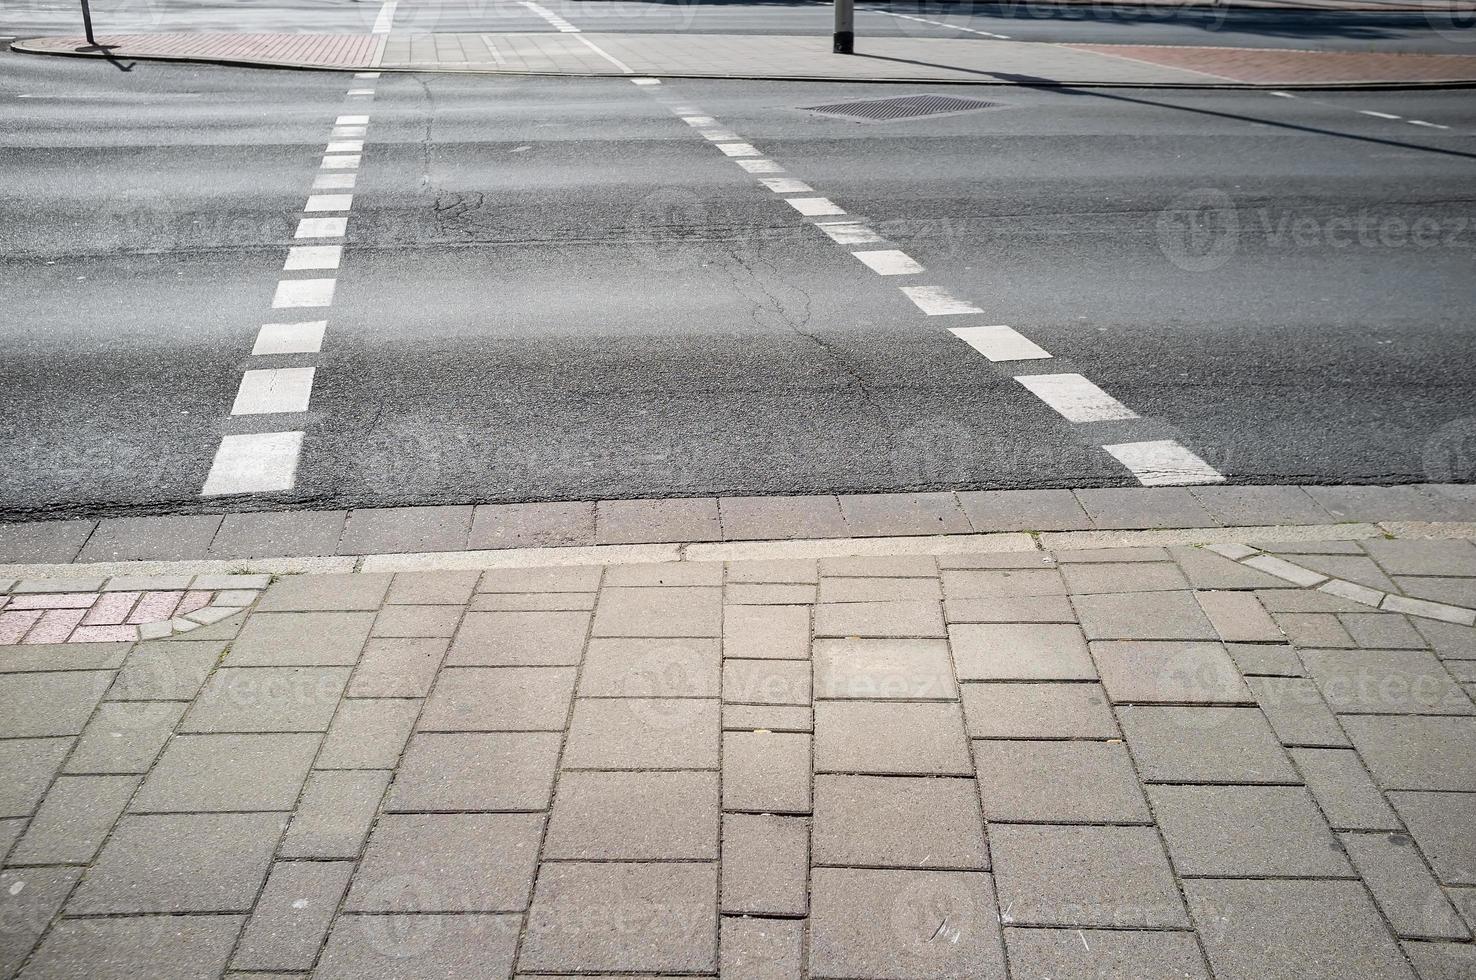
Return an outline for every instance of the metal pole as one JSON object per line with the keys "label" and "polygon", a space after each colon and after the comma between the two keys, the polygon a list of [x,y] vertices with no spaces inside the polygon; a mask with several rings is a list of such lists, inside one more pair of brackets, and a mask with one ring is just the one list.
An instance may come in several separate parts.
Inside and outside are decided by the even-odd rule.
{"label": "metal pole", "polygon": [[93,29],[88,0],[81,0],[81,5],[83,17],[85,36],[90,46],[94,48],[98,46],[93,34]]}
{"label": "metal pole", "polygon": [[835,22],[833,40],[833,52],[840,54],[852,54],[854,50],[854,0],[834,0],[835,16]]}

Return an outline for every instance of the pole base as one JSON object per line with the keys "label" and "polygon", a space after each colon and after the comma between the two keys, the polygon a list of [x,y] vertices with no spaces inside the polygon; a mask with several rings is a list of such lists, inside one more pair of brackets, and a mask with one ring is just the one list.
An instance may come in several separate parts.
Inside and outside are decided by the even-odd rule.
{"label": "pole base", "polygon": [[854,32],[848,31],[844,32],[835,32],[833,36],[833,52],[839,54],[854,54]]}

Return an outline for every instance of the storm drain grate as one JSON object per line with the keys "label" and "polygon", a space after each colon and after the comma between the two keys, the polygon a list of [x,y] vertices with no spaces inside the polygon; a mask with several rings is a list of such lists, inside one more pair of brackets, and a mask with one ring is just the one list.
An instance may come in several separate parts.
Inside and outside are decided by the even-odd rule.
{"label": "storm drain grate", "polygon": [[956,114],[1000,107],[1002,103],[963,97],[924,94],[802,107],[805,111],[869,122],[900,121],[933,116]]}

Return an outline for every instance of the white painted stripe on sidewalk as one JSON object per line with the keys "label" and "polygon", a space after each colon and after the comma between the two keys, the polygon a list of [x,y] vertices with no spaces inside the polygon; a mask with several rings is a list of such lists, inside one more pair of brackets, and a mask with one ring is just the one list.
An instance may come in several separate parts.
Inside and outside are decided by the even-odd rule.
{"label": "white painted stripe on sidewalk", "polygon": [[901,250],[885,249],[883,250],[854,251],[850,253],[879,275],[887,276],[917,274],[925,271],[924,267]]}
{"label": "white painted stripe on sidewalk", "polygon": [[973,326],[972,327],[950,328],[950,332],[993,362],[1042,359],[1048,359],[1053,356],[1007,325]]}
{"label": "white painted stripe on sidewalk", "polygon": [[784,173],[784,169],[774,161],[766,159],[736,159],[735,163],[749,173]]}
{"label": "white painted stripe on sidewalk", "polygon": [[844,210],[825,197],[806,197],[804,198],[789,198],[783,199],[801,214],[808,217],[812,217],[847,214]]}
{"label": "white painted stripe on sidewalk", "polygon": [[348,173],[327,173],[317,175],[312,185],[313,189],[354,189],[356,182],[356,174]]}
{"label": "white painted stripe on sidewalk", "polygon": [[813,187],[801,180],[790,178],[760,178],[760,183],[773,192],[782,194],[793,193],[813,193]]}
{"label": "white painted stripe on sidewalk", "polygon": [[342,245],[316,245],[312,246],[290,246],[283,271],[323,270],[336,270],[341,265]]}
{"label": "white painted stripe on sidewalk", "polygon": [[353,140],[344,140],[332,141],[327,144],[325,152],[330,154],[337,153],[358,153],[362,152],[363,146],[363,141],[355,139]]}
{"label": "white painted stripe on sidewalk", "polygon": [[838,244],[845,245],[855,245],[875,243],[885,241],[882,237],[865,225],[859,222],[817,222],[816,225]]}
{"label": "white painted stripe on sidewalk", "polygon": [[331,170],[349,170],[358,168],[361,161],[360,155],[329,155],[322,158],[320,169]]}
{"label": "white painted stripe on sidewalk", "polygon": [[328,321],[318,320],[301,322],[264,324],[261,328],[252,351],[253,356],[320,352]]}
{"label": "white painted stripe on sidewalk", "polygon": [[898,288],[926,315],[949,315],[983,313],[982,309],[972,304],[955,298],[941,287],[931,286],[903,286]]}
{"label": "white painted stripe on sidewalk", "polygon": [[336,118],[334,125],[342,126],[347,125],[367,125],[369,120],[368,115],[362,114],[352,114],[348,115],[341,115]]}
{"label": "white painted stripe on sidewalk", "polygon": [[291,489],[295,484],[295,473],[304,433],[299,431],[225,436],[221,441],[201,493],[205,496],[281,491]]}
{"label": "white painted stripe on sidewalk", "polygon": [[1056,374],[1017,376],[1015,379],[1063,417],[1072,422],[1086,422],[1133,419],[1138,415],[1081,375],[1073,373]]}
{"label": "white painted stripe on sidewalk", "polygon": [[308,213],[319,212],[349,211],[352,206],[353,194],[315,194],[309,196],[303,210]]}
{"label": "white painted stripe on sidewalk", "polygon": [[371,30],[372,34],[386,34],[391,31],[398,0],[385,0],[380,9]]}
{"label": "white painted stripe on sidewalk", "polygon": [[308,410],[315,368],[311,367],[251,369],[244,372],[231,413],[233,416],[303,412]]}
{"label": "white painted stripe on sidewalk", "polygon": [[1155,441],[1110,445],[1102,447],[1129,469],[1143,486],[1168,486],[1202,484],[1223,482],[1225,477],[1203,460],[1174,440]]}
{"label": "white painted stripe on sidewalk", "polygon": [[728,157],[756,157],[761,155],[757,149],[750,144],[745,142],[715,143],[718,149]]}
{"label": "white painted stripe on sidewalk", "polygon": [[294,237],[298,239],[311,238],[332,238],[343,237],[346,233],[347,217],[332,217],[328,218],[304,218],[300,220]]}
{"label": "white painted stripe on sidewalk", "polygon": [[308,307],[326,307],[332,304],[336,284],[336,280],[331,278],[318,279],[284,280],[278,283],[272,304],[274,309]]}
{"label": "white painted stripe on sidewalk", "polygon": [[[579,35],[576,39],[617,68],[625,75],[635,74],[633,69],[608,53],[584,36]],[[573,29],[576,34],[578,29]]]}

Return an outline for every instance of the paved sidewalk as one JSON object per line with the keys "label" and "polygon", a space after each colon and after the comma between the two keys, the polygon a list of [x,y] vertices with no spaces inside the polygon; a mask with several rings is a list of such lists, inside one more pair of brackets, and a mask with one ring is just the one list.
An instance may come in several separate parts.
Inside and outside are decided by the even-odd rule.
{"label": "paved sidewalk", "polygon": [[[859,40],[857,56],[833,55],[827,37],[811,36],[539,32],[354,35],[188,33],[115,35],[100,37],[112,57],[341,70],[369,69],[563,75],[680,77],[1000,84],[1203,87],[1269,87],[1476,83],[1476,55],[1358,52],[1327,52],[1243,48],[1059,44],[975,39],[880,37]],[[12,42],[13,51],[103,57],[96,51],[78,52],[86,43],[82,37],[47,37]]]}
{"label": "paved sidewalk", "polygon": [[[1464,537],[1042,551],[1017,534],[1001,552],[833,558],[297,576],[200,582],[250,606],[169,640],[0,646],[0,978],[507,978],[599,973],[729,978],[1005,978],[1127,977],[1451,980],[1476,971],[1476,542]],[[92,582],[54,595],[103,590],[115,582]]]}

